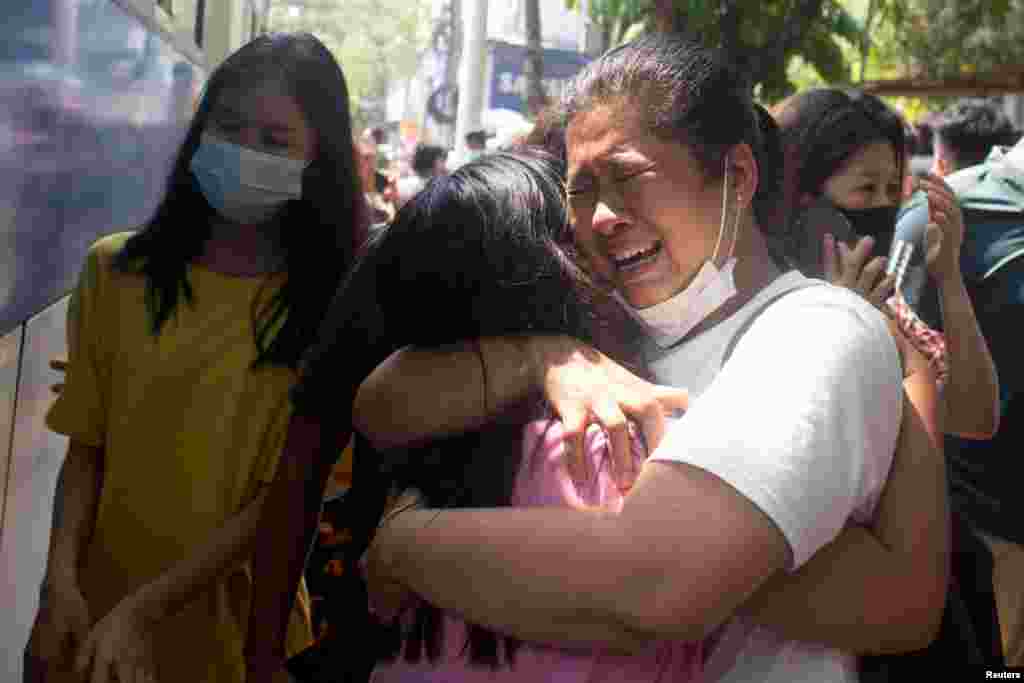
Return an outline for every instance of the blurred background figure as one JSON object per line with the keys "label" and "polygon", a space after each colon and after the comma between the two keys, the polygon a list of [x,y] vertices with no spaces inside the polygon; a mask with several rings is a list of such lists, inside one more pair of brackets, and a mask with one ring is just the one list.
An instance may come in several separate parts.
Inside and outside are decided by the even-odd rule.
{"label": "blurred background figure", "polygon": [[434,177],[445,174],[447,170],[446,161],[447,151],[441,146],[425,144],[419,144],[415,149],[412,161],[412,174],[397,180],[397,197],[395,203],[396,210],[417,193]]}
{"label": "blurred background figure", "polygon": [[472,160],[482,155],[486,150],[486,142],[487,136],[485,131],[481,130],[477,130],[466,134],[465,138],[467,149],[467,162]]}
{"label": "blurred background figure", "polygon": [[936,120],[933,127],[933,153],[932,172],[943,177],[968,167],[983,163],[995,146],[1012,146],[1020,135],[1002,108],[988,99],[967,99],[959,102],[944,111]]}
{"label": "blurred background figure", "polygon": [[378,158],[378,153],[376,144],[372,142],[373,138],[365,136],[354,141],[357,152],[357,159],[361,183],[371,212],[370,220],[373,225],[385,223],[391,219],[393,214],[393,208],[384,198],[383,194],[387,188],[388,178],[377,170]]}

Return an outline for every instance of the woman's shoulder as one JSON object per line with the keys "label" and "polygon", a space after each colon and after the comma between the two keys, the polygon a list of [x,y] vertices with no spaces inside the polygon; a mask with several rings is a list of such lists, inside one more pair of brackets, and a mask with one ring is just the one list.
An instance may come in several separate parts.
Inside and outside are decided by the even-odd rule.
{"label": "woman's shoulder", "polygon": [[791,323],[800,325],[798,329],[809,331],[817,329],[827,332],[827,327],[815,323],[842,318],[856,322],[858,327],[866,326],[878,333],[887,329],[886,315],[863,297],[847,288],[808,278],[803,278],[798,286],[793,287],[779,296],[765,308],[765,318],[773,317],[785,324]]}
{"label": "woman's shoulder", "polygon": [[752,362],[762,363],[765,349],[770,349],[776,363],[785,366],[794,364],[803,365],[811,358],[830,358],[841,365],[847,362],[869,363],[877,369],[893,367],[898,369],[900,362],[899,351],[890,330],[887,316],[864,298],[845,288],[818,281],[807,280],[804,285],[786,293],[764,307],[736,345],[734,357],[749,356]]}
{"label": "woman's shoulder", "polygon": [[113,257],[137,231],[132,230],[130,231],[121,231],[110,233],[97,239],[90,247],[90,251],[98,254],[102,256]]}
{"label": "woman's shoulder", "polygon": [[80,287],[92,289],[98,286],[101,280],[105,280],[109,278],[114,269],[113,264],[116,256],[135,232],[129,231],[122,231],[108,234],[98,239],[91,244],[87,252],[80,280]]}
{"label": "woman's shoulder", "polygon": [[119,231],[102,236],[91,244],[88,251],[87,260],[106,270],[110,269],[113,261],[117,255],[136,231]]}

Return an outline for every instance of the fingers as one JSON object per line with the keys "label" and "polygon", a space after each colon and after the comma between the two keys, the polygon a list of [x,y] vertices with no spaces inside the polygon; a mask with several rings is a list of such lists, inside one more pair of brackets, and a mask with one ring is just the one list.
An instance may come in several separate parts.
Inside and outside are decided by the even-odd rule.
{"label": "fingers", "polygon": [[[80,678],[84,680],[89,673],[91,667],[97,669],[100,667],[92,667],[95,656],[96,644],[93,636],[89,636],[78,650],[74,658],[73,671]],[[96,671],[93,671],[90,681],[97,681]]]}
{"label": "fingers", "polygon": [[856,289],[866,298],[870,299],[872,294],[884,278],[888,259],[883,257],[876,257],[869,262],[861,271],[857,280]]}
{"label": "fingers", "polygon": [[838,242],[840,272],[837,280],[833,280],[834,283],[852,289],[858,289],[861,273],[874,245],[874,240],[870,237],[863,237],[852,250],[843,242]]}
{"label": "fingers", "polygon": [[896,274],[890,274],[884,276],[870,292],[866,297],[876,308],[882,309],[886,304],[890,297],[894,294],[895,290]]}
{"label": "fingers", "polygon": [[655,401],[635,410],[630,410],[631,416],[640,427],[644,443],[652,451],[660,442],[665,430],[666,412],[659,403]]}
{"label": "fingers", "polygon": [[46,620],[39,623],[30,640],[30,653],[40,660],[49,661],[57,660],[70,645],[70,631]]}
{"label": "fingers", "polygon": [[929,223],[926,228],[925,233],[925,244],[926,262],[929,267],[933,267],[938,260],[941,253],[944,237],[943,231],[936,223]]}
{"label": "fingers", "polygon": [[684,412],[689,409],[690,397],[687,389],[661,385],[656,388],[656,395],[658,403],[661,407],[663,412],[668,415]]}
{"label": "fingers", "polygon": [[823,240],[822,251],[823,275],[826,281],[831,282],[836,282],[839,277],[840,270],[838,262],[838,255],[834,236],[830,234],[825,234]]}
{"label": "fingers", "polygon": [[[838,271],[827,266],[826,277],[831,282],[854,291],[880,308],[894,292],[895,276],[885,274],[889,259],[882,257],[869,258],[875,242],[872,237],[863,237],[853,249],[842,243],[838,243],[838,260],[829,256],[829,263],[838,264]],[[829,251],[823,248],[823,254]]]}
{"label": "fingers", "polygon": [[[610,444],[613,467],[613,476],[620,487],[632,485],[631,474],[633,468],[632,455],[632,449],[627,418],[620,404],[609,398],[604,399],[593,405],[593,417],[607,432]],[[576,457],[581,457],[586,467],[583,473],[588,480],[592,474],[589,460],[585,453],[575,452]]]}
{"label": "fingers", "polygon": [[944,196],[953,201],[955,194],[950,185],[940,176],[930,173],[926,173],[919,178],[918,183],[919,189],[931,195]]}
{"label": "fingers", "polygon": [[588,423],[588,411],[581,405],[573,401],[563,405],[555,404],[553,406],[563,425],[566,445],[569,449],[569,468],[571,476],[575,479],[585,481],[588,476],[584,450],[586,428]]}
{"label": "fingers", "polygon": [[929,215],[931,221],[937,223],[941,226],[956,225],[956,221],[960,218],[960,209],[954,191],[945,180],[937,176],[927,176],[921,180],[920,187],[926,194],[928,199]]}

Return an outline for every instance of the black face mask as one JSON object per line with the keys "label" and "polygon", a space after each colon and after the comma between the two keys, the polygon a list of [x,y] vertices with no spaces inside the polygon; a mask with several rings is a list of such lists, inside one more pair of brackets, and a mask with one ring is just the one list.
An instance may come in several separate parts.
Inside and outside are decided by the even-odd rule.
{"label": "black face mask", "polygon": [[900,206],[889,206],[866,209],[847,209],[836,205],[835,207],[849,222],[853,230],[858,237],[871,236],[875,241],[872,257],[888,257],[894,237],[896,221]]}

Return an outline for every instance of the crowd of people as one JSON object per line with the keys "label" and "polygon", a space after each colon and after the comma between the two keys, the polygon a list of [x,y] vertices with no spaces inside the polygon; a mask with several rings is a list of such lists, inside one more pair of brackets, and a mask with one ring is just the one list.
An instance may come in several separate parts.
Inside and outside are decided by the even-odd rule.
{"label": "crowd of people", "polygon": [[[26,652],[26,681],[162,681],[565,681],[888,682],[932,664],[993,670],[1024,665],[1024,553],[1015,488],[1021,381],[1012,325],[1024,298],[1024,142],[997,108],[984,100],[958,104],[930,123],[935,162],[926,170],[912,167],[918,144],[901,115],[873,95],[828,87],[801,92],[767,110],[722,53],[667,34],[646,35],[593,60],[525,137],[489,153],[474,132],[473,153],[449,170],[444,148],[419,145],[404,179],[377,170],[377,133],[353,134],[342,68],[308,33],[257,37],[214,71],[177,159],[164,200],[147,226],[101,239],[91,248],[69,311],[67,376],[47,424],[68,437],[41,605]],[[304,574],[320,594],[314,632]]]}

